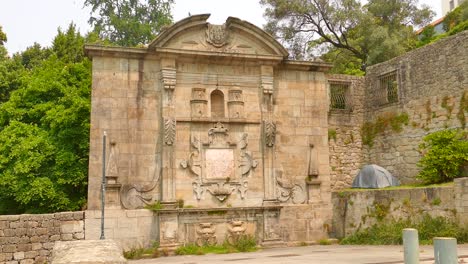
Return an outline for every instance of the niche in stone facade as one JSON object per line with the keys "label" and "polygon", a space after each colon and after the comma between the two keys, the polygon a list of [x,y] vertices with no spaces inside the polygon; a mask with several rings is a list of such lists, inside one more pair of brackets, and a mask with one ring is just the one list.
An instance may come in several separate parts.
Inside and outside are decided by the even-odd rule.
{"label": "niche in stone facade", "polygon": [[229,94],[228,109],[229,118],[243,118],[244,116],[244,103],[242,95],[242,90],[238,89],[231,89],[233,90],[229,90]]}
{"label": "niche in stone facade", "polygon": [[207,117],[207,108],[206,89],[204,88],[193,88],[192,91],[192,98],[190,102],[191,104],[191,117],[199,117],[197,118],[203,117]]}
{"label": "niche in stone facade", "polygon": [[212,91],[210,96],[211,110],[211,117],[214,118],[223,118],[225,117],[224,100],[224,96],[223,92],[217,89],[213,91]]}

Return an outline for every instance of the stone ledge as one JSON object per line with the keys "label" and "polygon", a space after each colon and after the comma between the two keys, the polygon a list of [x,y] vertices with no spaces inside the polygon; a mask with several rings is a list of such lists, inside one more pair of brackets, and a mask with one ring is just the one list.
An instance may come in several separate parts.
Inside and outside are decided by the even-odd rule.
{"label": "stone ledge", "polygon": [[79,241],[71,241],[65,242],[59,241],[55,243],[52,253],[51,263],[54,264],[78,263],[85,264],[97,263],[110,264],[123,264],[128,262],[123,256],[123,251],[119,245],[113,240],[81,240]]}

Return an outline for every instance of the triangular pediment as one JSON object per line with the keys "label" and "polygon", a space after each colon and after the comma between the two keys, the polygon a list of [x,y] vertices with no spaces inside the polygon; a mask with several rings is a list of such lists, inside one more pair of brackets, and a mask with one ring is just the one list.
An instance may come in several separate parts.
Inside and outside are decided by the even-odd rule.
{"label": "triangular pediment", "polygon": [[191,16],[176,23],[164,31],[149,45],[149,49],[166,48],[179,50],[200,51],[218,52],[238,54],[251,54],[277,56],[288,58],[288,53],[284,47],[270,35],[254,25],[248,22],[230,16],[223,25],[213,25],[207,22],[209,14],[198,15]]}

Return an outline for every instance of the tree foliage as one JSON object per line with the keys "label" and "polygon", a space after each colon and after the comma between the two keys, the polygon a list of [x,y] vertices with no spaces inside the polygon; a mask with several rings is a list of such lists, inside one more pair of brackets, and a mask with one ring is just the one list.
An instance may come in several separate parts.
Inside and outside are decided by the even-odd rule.
{"label": "tree foliage", "polygon": [[329,56],[323,57],[326,59],[337,58],[344,55],[344,61],[352,57],[353,67],[356,62],[360,63],[360,70],[365,70],[366,66],[387,60],[400,54],[414,46],[416,39],[412,27],[426,25],[434,14],[428,7],[417,8],[417,0],[370,0],[365,6],[356,0],[260,0],[266,8],[267,25],[265,29],[283,41],[291,50],[292,56],[297,59],[305,59],[330,52]]}
{"label": "tree foliage", "polygon": [[420,147],[424,154],[423,158],[419,161],[418,166],[422,167],[421,171],[417,177],[428,184],[447,182],[459,177],[463,177],[462,172],[464,166],[468,166],[468,134],[466,131],[458,130],[442,130],[428,135],[423,138],[423,142]]}
{"label": "tree foliage", "polygon": [[84,4],[91,7],[91,16],[88,22],[94,27],[94,31],[99,34],[100,39],[108,39],[111,43],[122,46],[134,46],[146,44],[150,42],[161,31],[163,27],[172,23],[171,6],[174,0],[86,0]]}
{"label": "tree foliage", "polygon": [[440,34],[435,33],[434,26],[430,25],[425,27],[420,34],[419,39],[417,43],[417,47],[421,47],[430,43],[432,43],[441,39],[458,33],[465,30],[468,30],[468,1],[463,2],[456,8],[447,14],[444,18],[443,23],[443,27],[446,33]]}
{"label": "tree foliage", "polygon": [[65,33],[59,30],[51,49],[44,49],[36,45],[14,56],[8,62],[19,67],[15,74],[21,80],[15,84],[10,81],[9,85],[15,85],[6,101],[0,104],[0,213],[49,212],[80,209],[86,200],[88,154],[91,71],[91,62],[84,57],[83,50],[84,39],[72,24]]}

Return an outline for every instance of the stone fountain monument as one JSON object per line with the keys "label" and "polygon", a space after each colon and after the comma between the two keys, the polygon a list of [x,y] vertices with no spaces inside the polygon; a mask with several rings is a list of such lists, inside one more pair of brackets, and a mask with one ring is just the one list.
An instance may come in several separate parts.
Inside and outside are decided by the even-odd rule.
{"label": "stone fountain monument", "polygon": [[[173,248],[186,243],[211,244],[234,239],[242,235],[252,235],[262,245],[280,245],[316,241],[326,237],[331,223],[331,204],[328,147],[328,126],[327,122],[328,102],[326,72],[331,65],[318,61],[288,61],[288,51],[268,34],[250,23],[231,17],[222,25],[213,25],[207,22],[209,14],[188,17],[169,27],[145,48],[129,48],[87,45],[86,52],[93,62],[92,107],[91,122],[88,207],[86,215],[86,240],[99,238],[102,165],[102,134],[107,131],[105,234],[128,248],[158,241],[162,247]],[[155,204],[160,205],[155,212],[144,208]]]}

